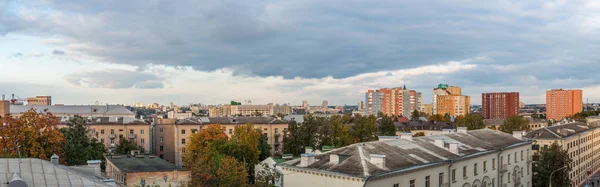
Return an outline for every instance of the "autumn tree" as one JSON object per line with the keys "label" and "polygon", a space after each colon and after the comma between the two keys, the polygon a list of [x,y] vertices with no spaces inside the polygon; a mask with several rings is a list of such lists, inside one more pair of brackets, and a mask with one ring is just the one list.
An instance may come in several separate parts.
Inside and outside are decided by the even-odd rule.
{"label": "autumn tree", "polygon": [[467,127],[468,130],[473,130],[486,128],[483,122],[483,118],[481,115],[477,114],[468,114],[463,117],[457,120],[456,122],[457,126],[462,127]]}
{"label": "autumn tree", "polygon": [[137,150],[141,152],[141,153],[145,152],[144,148],[140,145],[139,145],[134,142],[129,140],[124,137],[121,137],[120,136],[118,145],[116,146],[114,150],[114,154],[130,154],[132,150]]}
{"label": "autumn tree", "polygon": [[391,118],[386,115],[384,115],[381,120],[379,127],[379,135],[384,136],[395,136],[396,134],[396,129],[394,125],[394,123]]}
{"label": "autumn tree", "polygon": [[514,131],[527,131],[530,129],[529,126],[529,121],[518,116],[512,116],[510,117],[505,119],[502,126],[500,128],[501,131],[507,133],[511,133]]}
{"label": "autumn tree", "polygon": [[259,139],[261,135],[260,131],[257,131],[252,124],[245,124],[247,125],[239,126],[235,127],[234,132],[228,143],[229,151],[223,154],[231,156],[240,161],[244,163],[248,172],[248,176],[250,176],[250,181],[254,180],[253,179],[254,171],[254,166],[259,163],[259,157],[260,153],[259,146]]}
{"label": "autumn tree", "polygon": [[[533,185],[535,187],[545,187],[549,186],[549,181],[552,180],[552,186],[571,186],[571,180],[569,176],[571,169],[571,164],[573,161],[569,156],[568,151],[563,149],[557,142],[553,142],[549,147],[545,148],[540,148],[542,149],[533,155],[536,161],[533,165],[533,171],[535,179]],[[554,173],[550,179],[550,176],[553,171]]]}
{"label": "autumn tree", "polygon": [[446,120],[447,119],[443,117],[445,116],[438,114],[434,114],[436,115],[433,115],[429,117],[429,121],[436,122],[450,122]]}
{"label": "autumn tree", "polygon": [[35,109],[30,109],[17,118],[11,116],[7,116],[3,118],[4,125],[0,127],[0,154],[4,157],[14,157],[37,158],[48,160],[54,153],[60,157],[64,157],[63,147],[65,140],[64,135],[56,129],[60,121],[50,113],[38,113]]}
{"label": "autumn tree", "polygon": [[60,132],[62,132],[66,140],[66,142],[63,147],[63,151],[65,155],[64,160],[67,165],[82,165],[86,164],[88,160],[105,160],[103,155],[106,151],[104,144],[98,141],[98,139],[89,136],[89,130],[87,127],[86,120],[80,116],[75,116],[67,122],[67,128],[60,129]]}
{"label": "autumn tree", "polygon": [[423,132],[420,132],[416,133],[412,136],[415,137],[425,136],[425,133]]}

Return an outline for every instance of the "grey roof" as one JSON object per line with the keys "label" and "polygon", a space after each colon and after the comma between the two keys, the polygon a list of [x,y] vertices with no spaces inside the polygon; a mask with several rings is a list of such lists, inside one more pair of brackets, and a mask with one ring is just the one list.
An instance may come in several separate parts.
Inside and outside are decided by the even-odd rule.
{"label": "grey roof", "polygon": [[10,110],[12,114],[16,114],[23,113],[33,108],[38,112],[50,112],[54,114],[62,114],[77,115],[75,114],[84,115],[91,115],[89,114],[98,115],[136,115],[134,113],[123,106],[119,105],[52,105],[48,106],[42,105],[10,105]]}
{"label": "grey roof", "polygon": [[598,128],[593,125],[588,125],[582,122],[575,122],[573,123],[567,123],[569,124],[551,126],[547,127],[543,127],[534,131],[528,132],[524,137],[532,139],[556,139],[565,138],[588,130]]}
{"label": "grey roof", "polygon": [[[301,163],[299,159],[288,161],[281,164],[284,167],[290,167],[321,171],[362,178],[384,175],[394,172],[401,171],[409,171],[416,168],[445,163],[451,160],[458,160],[474,156],[485,154],[490,154],[504,148],[515,146],[531,144],[531,141],[518,139],[509,134],[498,131],[486,129],[468,131],[465,133],[456,133],[418,137],[414,137],[412,141],[403,139],[394,140],[359,143],[333,150],[324,154],[315,156],[316,162],[306,167],[297,166]],[[385,155],[385,167],[379,167],[373,164],[369,160],[371,154]],[[340,155],[340,163],[336,164],[330,163],[330,154],[335,154]],[[458,143],[458,154],[452,153],[449,149],[450,143]],[[441,147],[435,144],[435,140],[443,140],[445,144]]]}
{"label": "grey roof", "polygon": [[425,121],[421,122],[415,121],[411,121],[407,122],[394,122],[394,126],[399,130],[405,129],[414,130],[432,130],[451,129],[455,129],[455,125],[453,123],[441,122],[431,122]]}
{"label": "grey roof", "polygon": [[17,173],[24,182],[29,186],[50,186],[73,187],[86,187],[109,186],[100,182],[99,180],[92,176],[87,176],[75,171],[69,169],[63,166],[56,166],[47,161],[34,158],[24,158],[20,159],[16,158],[2,158],[0,161],[0,182],[4,183],[10,179],[14,173]]}
{"label": "grey roof", "polygon": [[127,173],[132,172],[144,172],[165,171],[184,170],[183,168],[166,161],[155,156],[145,155],[138,155],[138,157],[131,156],[127,155],[114,155],[110,156],[106,156],[107,160],[109,160],[114,166],[118,168],[123,172]]}

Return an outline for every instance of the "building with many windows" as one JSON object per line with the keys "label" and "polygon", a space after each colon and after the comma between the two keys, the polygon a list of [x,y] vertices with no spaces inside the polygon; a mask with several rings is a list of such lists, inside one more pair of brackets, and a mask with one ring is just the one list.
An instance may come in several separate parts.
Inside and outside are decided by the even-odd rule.
{"label": "building with many windows", "polygon": [[384,187],[414,187],[441,186],[445,187],[498,186],[531,186],[531,141],[522,139],[522,132],[516,132],[512,135],[488,129],[474,130],[459,129],[456,133],[417,137],[413,137],[412,134],[401,135],[401,139],[359,143],[331,150],[323,154],[317,155],[310,153],[302,154],[301,158],[290,160],[278,165],[283,173],[283,186],[291,187],[298,186],[334,186],[357,187],[371,186]]}
{"label": "building with many windows", "polygon": [[482,93],[482,115],[484,119],[504,119],[513,116],[518,116],[520,111],[519,100],[519,92],[498,92],[496,93]]}
{"label": "building with many windows", "polygon": [[51,98],[51,96],[36,96],[34,97],[28,97],[27,100],[27,105],[46,105],[44,106],[52,105]]}
{"label": "building with many windows", "polygon": [[449,86],[446,84],[439,84],[437,88],[433,88],[433,92],[432,97],[433,95],[432,108],[432,114],[438,114],[443,115],[448,114],[451,116],[456,116],[465,115],[470,112],[470,96],[465,96],[461,95],[462,92],[460,87],[456,86]]}
{"label": "building with many windows", "polygon": [[571,166],[571,170],[569,174],[572,182],[572,186],[582,186],[585,182],[587,169],[592,168],[591,173],[595,173],[600,171],[600,143],[600,129],[595,125],[590,125],[580,122],[561,122],[557,125],[546,127],[527,133],[524,137],[535,141],[532,151],[535,152],[548,147],[555,142],[562,146],[563,149],[568,151],[569,156],[573,161]]}
{"label": "building with many windows", "polygon": [[571,90],[556,89],[552,90],[546,91],[546,119],[562,120],[564,118],[575,114],[583,110],[583,105],[582,101],[583,95],[583,91],[578,89],[576,90]]}
{"label": "building with many windows", "polygon": [[417,92],[413,90],[406,89],[406,86],[402,87],[390,88],[381,88],[377,90],[368,90],[365,96],[365,102],[367,105],[366,115],[378,115],[380,112],[384,115],[393,116],[391,115],[399,116],[403,116],[407,117],[411,115],[411,111],[414,109],[418,109],[421,99],[421,93]]}

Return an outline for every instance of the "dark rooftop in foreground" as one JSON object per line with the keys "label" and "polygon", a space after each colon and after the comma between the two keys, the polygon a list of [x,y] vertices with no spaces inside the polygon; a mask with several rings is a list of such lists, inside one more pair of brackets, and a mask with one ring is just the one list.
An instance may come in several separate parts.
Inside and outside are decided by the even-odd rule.
{"label": "dark rooftop in foreground", "polygon": [[[333,150],[324,154],[315,156],[315,162],[305,167],[302,167],[300,159],[291,160],[281,164],[285,167],[303,168],[352,176],[354,177],[365,178],[369,176],[383,175],[393,171],[407,171],[421,167],[425,167],[438,164],[442,164],[450,160],[462,159],[467,157],[492,153],[508,147],[531,144],[531,141],[518,139],[509,134],[498,131],[487,129],[469,131],[421,137],[413,137],[412,140],[401,139],[385,141],[379,141],[360,143],[355,144]],[[385,155],[385,166],[379,166],[369,161],[370,156],[374,155]],[[330,157],[332,154],[339,155],[339,163],[335,164],[330,162]],[[451,145],[458,145],[456,152],[453,152]]]}
{"label": "dark rooftop in foreground", "polygon": [[529,132],[523,137],[533,139],[552,139],[565,138],[588,130],[598,128],[594,125],[588,125],[582,122],[575,122],[561,125],[557,125],[545,127],[534,131]]}
{"label": "dark rooftop in foreground", "polygon": [[162,159],[152,155],[139,155],[135,156],[127,155],[107,155],[106,157],[115,167],[119,168],[122,172],[126,173],[133,172],[146,172],[163,171],[184,170],[183,168],[175,165]]}

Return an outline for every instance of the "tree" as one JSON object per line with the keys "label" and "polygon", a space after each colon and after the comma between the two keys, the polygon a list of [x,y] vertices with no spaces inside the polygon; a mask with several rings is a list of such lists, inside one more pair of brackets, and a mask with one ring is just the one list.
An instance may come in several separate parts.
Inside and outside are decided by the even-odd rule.
{"label": "tree", "polygon": [[266,163],[262,163],[261,162],[262,170],[257,173],[256,180],[256,185],[254,186],[261,187],[275,187],[275,183],[281,178],[281,174],[273,167],[271,167]]}
{"label": "tree", "polygon": [[36,158],[47,160],[54,154],[58,155],[60,157],[64,157],[63,147],[65,140],[64,135],[56,129],[60,121],[50,113],[38,113],[35,109],[30,109],[17,118],[16,119],[11,116],[7,116],[3,118],[3,122],[5,125],[0,126],[0,154],[3,157],[13,157]]}
{"label": "tree", "polygon": [[125,137],[120,137],[119,140],[119,142],[114,151],[115,154],[130,154],[132,150],[138,150],[142,153],[145,152],[144,148],[141,146],[132,141],[127,140]]}
{"label": "tree", "polygon": [[[549,179],[552,180],[552,186],[571,186],[571,181],[569,175],[571,168],[572,159],[570,158],[567,150],[563,150],[561,146],[557,142],[553,142],[548,148],[540,148],[542,149],[533,155],[536,161],[533,165],[533,173],[535,174],[534,178],[535,178],[533,185],[535,187],[545,187],[549,186]],[[555,171],[551,179],[550,176],[554,170]],[[567,167],[564,169],[560,168]]]}
{"label": "tree", "polygon": [[261,135],[260,131],[257,131],[252,124],[247,124],[242,126],[238,126],[234,129],[234,133],[230,139],[229,145],[228,146],[230,151],[223,154],[233,157],[239,161],[243,162],[246,166],[246,171],[248,171],[248,176],[250,176],[250,181],[253,181],[254,170],[254,166],[259,163],[259,156],[261,152],[259,149],[259,140]]}
{"label": "tree", "polygon": [[271,156],[271,147],[268,143],[268,138],[266,135],[262,134],[261,134],[259,138],[259,148],[260,152],[259,157],[259,161],[265,160],[266,159]]}
{"label": "tree", "polygon": [[235,186],[244,187],[248,186],[247,179],[247,172],[245,166],[244,168],[244,163],[240,162],[234,158],[229,156],[225,156],[222,160],[220,160],[218,169],[216,171],[217,186]]}
{"label": "tree", "polygon": [[411,121],[419,121],[419,122],[421,121],[420,117],[422,117],[420,112],[418,110],[414,110],[413,112],[412,110],[411,117]]}
{"label": "tree", "polygon": [[451,122],[452,120],[452,116],[451,118],[450,114],[446,113],[444,115],[444,121],[447,122]]}
{"label": "tree", "polygon": [[439,114],[434,114],[436,115],[433,115],[429,117],[429,121],[436,122],[448,122],[450,121],[446,121],[446,120],[443,115]]}
{"label": "tree", "polygon": [[377,120],[375,116],[363,117],[362,116],[357,119],[355,119],[355,125],[351,128],[353,135],[357,141],[358,142],[365,142],[377,140],[377,129],[376,120]]}
{"label": "tree", "polygon": [[458,127],[467,127],[468,130],[473,130],[486,128],[483,122],[483,118],[481,115],[477,114],[468,114],[463,117],[457,120],[456,122]]}
{"label": "tree", "polygon": [[414,137],[425,136],[425,133],[423,132],[419,132],[417,133],[416,133],[412,136]]}
{"label": "tree", "polygon": [[510,117],[505,119],[502,126],[500,128],[501,131],[507,133],[511,133],[514,131],[527,131],[530,129],[529,126],[529,121],[525,119],[521,118],[517,116],[512,116]]}
{"label": "tree", "polygon": [[64,160],[67,165],[82,165],[86,164],[88,160],[100,160],[104,161],[104,157],[103,155],[106,151],[104,144],[100,142],[95,138],[89,136],[89,131],[86,124],[86,120],[80,116],[76,116],[67,122],[67,128],[60,129],[64,136],[66,140],[66,142],[63,147],[63,151],[65,154]]}
{"label": "tree", "polygon": [[385,114],[382,118],[381,123],[379,127],[379,135],[384,136],[395,136],[396,134],[396,129],[394,125],[394,123],[391,118],[386,115]]}
{"label": "tree", "polygon": [[303,133],[301,128],[296,121],[290,121],[288,124],[288,129],[283,131],[284,135],[283,140],[283,152],[287,154],[293,154],[294,156],[298,156],[303,153],[303,146],[305,146],[303,140],[302,133]]}

